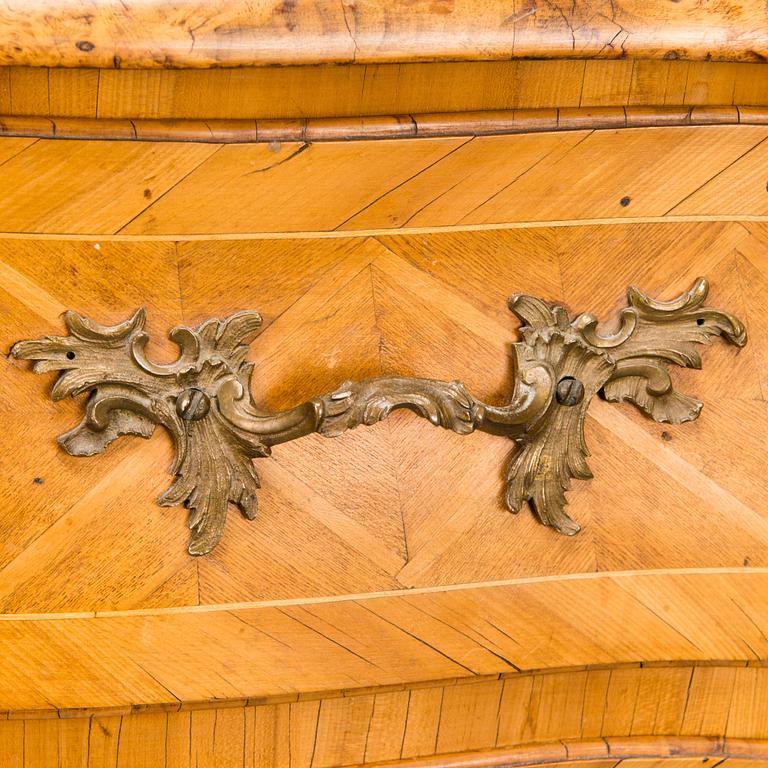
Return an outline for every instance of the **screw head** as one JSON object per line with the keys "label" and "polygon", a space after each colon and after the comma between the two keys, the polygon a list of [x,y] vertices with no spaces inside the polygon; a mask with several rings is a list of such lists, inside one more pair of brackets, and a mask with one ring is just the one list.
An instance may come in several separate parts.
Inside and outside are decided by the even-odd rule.
{"label": "screw head", "polygon": [[582,382],[574,377],[569,376],[565,376],[558,381],[556,389],[556,399],[559,404],[567,406],[574,406],[582,402],[584,395],[584,386]]}
{"label": "screw head", "polygon": [[196,388],[189,388],[181,393],[178,397],[176,403],[176,409],[179,416],[186,420],[192,421],[201,419],[207,415],[210,407],[210,400],[206,393],[200,389]]}

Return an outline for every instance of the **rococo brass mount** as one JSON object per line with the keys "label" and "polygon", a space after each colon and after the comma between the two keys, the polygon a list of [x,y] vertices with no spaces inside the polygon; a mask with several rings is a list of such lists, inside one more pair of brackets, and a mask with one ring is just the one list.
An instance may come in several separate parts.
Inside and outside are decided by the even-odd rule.
{"label": "rococo brass mount", "polygon": [[571,536],[581,528],[564,510],[571,478],[590,478],[583,429],[586,410],[597,392],[612,402],[628,400],[658,422],[682,423],[698,417],[702,403],[673,389],[666,364],[701,368],[701,359],[695,347],[718,335],[741,348],[747,339],[742,322],[727,313],[704,307],[709,283],[700,277],[689,291],[669,302],[654,301],[633,287],[628,290],[629,306],[622,310],[617,332],[601,335],[595,315],[582,314],[571,320],[564,308],[527,295],[513,295],[507,304],[522,321],[522,340],[512,345],[515,372],[509,404],[499,408],[476,400],[461,383],[393,376],[345,382],[335,390],[283,412],[269,413],[256,407],[250,387],[253,364],[245,361],[249,343],[258,335],[262,317],[254,311],[240,312],[224,320],[211,319],[196,328],[175,327],[169,336],[182,350],[177,361],[165,366],[146,358],[145,310],[139,309],[131,319],[114,326],[102,326],[70,310],[64,317],[69,336],[18,342],[11,351],[15,357],[35,361],[34,372],[60,371],[52,391],[53,400],[90,392],[82,422],[58,439],[70,455],[89,456],[99,453],[122,434],[150,437],[157,423],[167,428],[175,441],[174,484],[157,501],[165,506],[184,504],[190,509],[191,555],[208,554],[221,539],[229,502],[251,520],[256,516],[259,479],[251,458],[268,456],[272,446],[315,432],[332,438],[361,424],[370,425],[386,417],[394,408],[405,407],[439,425],[464,435],[478,429],[512,439],[519,447],[507,471],[506,506],[517,513],[527,500],[542,523]]}

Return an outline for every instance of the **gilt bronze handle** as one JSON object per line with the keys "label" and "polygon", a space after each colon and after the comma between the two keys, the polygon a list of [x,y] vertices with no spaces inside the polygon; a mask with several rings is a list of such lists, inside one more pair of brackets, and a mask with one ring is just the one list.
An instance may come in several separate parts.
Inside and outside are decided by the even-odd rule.
{"label": "gilt bronze handle", "polygon": [[356,426],[375,424],[397,408],[408,408],[429,421],[463,435],[481,430],[512,439],[519,447],[507,471],[506,504],[515,513],[528,501],[541,522],[571,536],[580,526],[564,511],[571,478],[590,478],[583,427],[589,403],[598,392],[611,402],[628,400],[658,422],[680,423],[697,418],[703,404],[674,390],[666,366],[702,367],[696,344],[705,344],[717,335],[742,348],[747,338],[743,324],[730,314],[704,307],[709,283],[700,277],[690,290],[671,302],[654,301],[633,287],[628,290],[629,306],[622,310],[620,329],[611,335],[601,335],[595,316],[583,313],[571,320],[564,308],[524,294],[511,296],[508,307],[522,320],[521,341],[512,345],[515,371],[508,406],[494,407],[475,399],[460,382],[392,376],[345,382],[335,390],[277,414],[257,408],[250,387],[253,364],[245,361],[249,343],[258,335],[262,320],[256,311],[239,312],[224,320],[210,319],[196,328],[175,327],[169,336],[182,350],[177,361],[165,366],[146,358],[145,310],[139,309],[131,319],[114,326],[102,326],[74,312],[64,314],[69,336],[17,342],[11,351],[16,358],[34,360],[34,372],[59,371],[51,396],[55,400],[90,392],[81,424],[58,438],[65,451],[74,456],[93,456],[122,434],[149,437],[158,423],[168,429],[175,441],[174,484],[157,500],[164,506],[183,504],[189,508],[190,554],[210,553],[222,537],[229,502],[251,520],[256,516],[259,481],[252,459],[269,455],[271,446],[315,432],[333,438]]}

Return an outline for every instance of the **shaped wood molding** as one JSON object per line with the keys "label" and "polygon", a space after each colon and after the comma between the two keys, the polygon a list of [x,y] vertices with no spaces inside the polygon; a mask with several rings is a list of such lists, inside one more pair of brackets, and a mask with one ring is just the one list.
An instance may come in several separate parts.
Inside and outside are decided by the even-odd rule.
{"label": "shaped wood molding", "polygon": [[114,326],[102,326],[74,312],[64,314],[69,335],[18,342],[11,351],[15,357],[34,361],[34,372],[59,371],[51,395],[54,401],[90,392],[81,424],[58,438],[65,451],[74,456],[93,456],[123,434],[149,438],[158,424],[169,430],[175,442],[174,483],[157,501],[164,506],[183,504],[189,508],[190,555],[210,553],[222,537],[229,502],[251,520],[256,516],[259,481],[252,459],[269,455],[272,446],[315,432],[333,438],[359,425],[377,423],[396,408],[406,407],[435,424],[465,435],[477,429],[510,438],[520,447],[507,470],[507,507],[516,514],[527,500],[541,522],[571,536],[581,529],[567,514],[565,494],[572,478],[590,479],[583,429],[586,412],[593,397],[600,392],[609,402],[628,400],[658,422],[680,423],[697,418],[703,403],[674,391],[666,365],[701,368],[701,359],[696,347],[717,335],[742,348],[747,340],[745,328],[734,316],[704,306],[709,284],[699,277],[690,290],[671,302],[655,301],[634,288],[628,288],[628,307],[621,311],[619,331],[602,336],[595,316],[583,313],[571,320],[565,308],[525,294],[511,296],[508,307],[522,320],[521,340],[513,345],[515,369],[508,406],[496,407],[477,401],[460,382],[391,376],[345,382],[337,389],[283,412],[273,413],[257,408],[250,387],[254,364],[245,361],[249,343],[258,335],[262,320],[256,311],[239,312],[224,320],[210,319],[196,328],[174,327],[169,336],[181,348],[178,360],[168,366],[154,363],[146,358],[145,310],[139,309],[129,320]]}

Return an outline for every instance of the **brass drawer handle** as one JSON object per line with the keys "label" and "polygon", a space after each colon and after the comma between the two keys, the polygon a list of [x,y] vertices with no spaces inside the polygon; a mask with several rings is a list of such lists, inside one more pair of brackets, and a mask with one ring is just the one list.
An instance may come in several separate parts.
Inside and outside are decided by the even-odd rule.
{"label": "brass drawer handle", "polygon": [[508,306],[522,320],[521,340],[513,345],[515,373],[510,404],[502,408],[476,400],[461,383],[393,376],[345,382],[336,390],[277,414],[258,409],[251,396],[250,385],[253,364],[244,361],[250,343],[260,331],[261,317],[254,311],[239,312],[224,320],[210,319],[196,328],[175,327],[169,336],[182,349],[178,361],[164,366],[146,358],[145,310],[139,309],[131,319],[114,326],[102,326],[69,310],[64,316],[69,336],[17,342],[11,352],[16,358],[34,360],[34,372],[60,371],[52,391],[53,400],[90,392],[81,424],[58,438],[69,455],[90,456],[101,452],[117,437],[130,434],[148,438],[158,423],[171,431],[176,449],[173,486],[157,500],[164,506],[184,504],[190,509],[191,555],[208,554],[222,537],[228,503],[236,505],[249,520],[256,516],[259,481],[251,458],[269,455],[270,447],[316,431],[331,438],[361,424],[370,425],[384,418],[395,408],[406,407],[435,424],[465,435],[477,429],[511,438],[519,447],[507,471],[507,507],[516,513],[527,500],[542,523],[571,536],[580,526],[564,512],[571,478],[590,478],[583,426],[588,405],[598,391],[609,401],[628,400],[658,422],[682,423],[698,417],[702,403],[673,389],[666,364],[700,368],[701,360],[696,347],[719,335],[741,348],[748,339],[743,324],[732,315],[702,306],[709,290],[707,280],[699,277],[689,291],[669,302],[654,301],[633,287],[628,290],[629,307],[622,309],[620,330],[609,336],[600,335],[594,315],[580,314],[571,321],[565,309],[529,295],[512,295]]}

